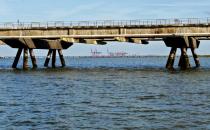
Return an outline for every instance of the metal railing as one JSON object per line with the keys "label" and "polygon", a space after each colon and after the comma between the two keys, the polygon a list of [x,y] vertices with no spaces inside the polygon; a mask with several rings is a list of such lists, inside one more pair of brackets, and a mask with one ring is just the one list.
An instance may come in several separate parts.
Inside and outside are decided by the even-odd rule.
{"label": "metal railing", "polygon": [[210,25],[210,18],[187,18],[183,19],[151,19],[127,20],[107,20],[89,21],[71,21],[67,22],[61,21],[41,22],[10,22],[0,23],[0,29],[21,29],[40,28],[63,28],[70,27],[68,28],[81,27],[93,27],[108,26],[112,27],[113,26],[162,26],[175,25],[179,26],[188,25],[197,25],[201,24]]}

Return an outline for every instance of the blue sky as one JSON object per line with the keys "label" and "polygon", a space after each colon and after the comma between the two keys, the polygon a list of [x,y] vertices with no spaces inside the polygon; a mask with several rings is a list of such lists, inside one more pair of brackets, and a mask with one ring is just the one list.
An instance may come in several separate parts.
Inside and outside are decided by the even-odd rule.
{"label": "blue sky", "polygon": [[[203,18],[210,17],[210,0],[204,0],[201,1],[197,0],[32,0],[0,0],[0,22],[15,22],[19,19],[21,21],[29,22],[34,21],[57,21],[98,20],[105,20],[138,19],[173,18]],[[128,52],[132,54],[145,55],[167,55],[169,51],[162,42],[151,42],[151,44],[146,46],[144,45],[139,45],[124,43],[110,43],[105,46],[99,46],[89,45],[77,44],[72,47],[64,52],[65,55],[89,55],[90,49],[97,49],[106,52],[107,47],[112,51],[118,51],[120,50]],[[209,42],[202,42],[201,46],[198,52],[201,54],[210,54],[209,49],[210,51],[210,45],[206,44]],[[0,55],[15,55],[15,49],[11,49],[8,47],[0,47]],[[36,51],[37,55],[45,55],[46,51]]]}

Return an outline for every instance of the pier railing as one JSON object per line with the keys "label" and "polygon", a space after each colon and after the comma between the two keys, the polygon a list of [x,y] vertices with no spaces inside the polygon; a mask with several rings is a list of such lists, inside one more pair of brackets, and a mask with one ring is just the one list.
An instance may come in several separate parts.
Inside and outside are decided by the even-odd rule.
{"label": "pier railing", "polygon": [[10,22],[0,23],[0,29],[21,29],[40,28],[63,28],[70,27],[68,28],[79,27],[96,27],[111,26],[109,27],[116,26],[156,26],[160,25],[165,26],[175,25],[179,26],[188,25],[199,25],[201,24],[206,25],[210,25],[210,18],[187,18],[183,19],[151,19],[127,20],[107,20],[89,21],[71,21],[67,22],[63,21],[58,21],[40,22]]}

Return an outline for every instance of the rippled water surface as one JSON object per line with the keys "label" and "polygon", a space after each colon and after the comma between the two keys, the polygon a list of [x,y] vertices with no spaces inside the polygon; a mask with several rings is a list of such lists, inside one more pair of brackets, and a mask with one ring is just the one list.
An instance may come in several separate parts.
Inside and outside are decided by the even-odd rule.
{"label": "rippled water surface", "polygon": [[0,59],[0,129],[15,129],[19,130],[38,129],[48,130],[56,129],[73,130],[77,129],[92,130],[96,129],[101,130],[128,130],[151,129],[210,129],[210,58],[201,58],[202,67],[198,69],[192,69],[185,71],[175,70],[177,71],[168,71],[164,68],[167,57],[141,57],[139,58],[66,58],[67,68],[47,69],[42,67],[44,59],[38,59],[40,69],[24,71],[20,70],[14,70],[10,68],[13,59]]}

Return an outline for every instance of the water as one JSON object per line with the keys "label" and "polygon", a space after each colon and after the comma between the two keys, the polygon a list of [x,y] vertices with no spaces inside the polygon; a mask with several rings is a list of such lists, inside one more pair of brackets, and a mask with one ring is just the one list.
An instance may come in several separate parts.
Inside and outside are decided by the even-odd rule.
{"label": "water", "polygon": [[[66,68],[49,69],[41,68],[37,70],[21,71],[23,70],[12,70],[10,67],[13,59],[0,59],[0,129],[4,130],[20,130],[37,129],[50,130],[54,129],[63,130],[75,130],[79,129],[90,130],[128,130],[151,129],[210,129],[210,58],[201,58],[202,67],[199,69],[193,69],[185,71],[175,70],[177,71],[168,71],[164,68],[167,57],[141,57],[139,58],[66,58],[67,66]],[[44,59],[40,58],[38,61],[40,66],[42,66]]]}

